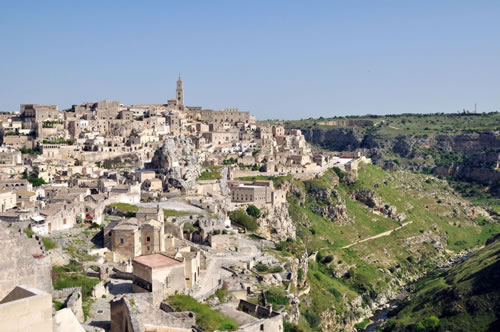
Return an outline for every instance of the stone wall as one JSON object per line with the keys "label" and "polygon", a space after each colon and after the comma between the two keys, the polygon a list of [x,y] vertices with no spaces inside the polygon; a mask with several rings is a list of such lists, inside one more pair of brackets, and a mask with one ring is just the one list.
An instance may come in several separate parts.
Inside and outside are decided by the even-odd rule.
{"label": "stone wall", "polygon": [[24,285],[42,290],[48,293],[52,293],[51,264],[50,256],[46,256],[42,244],[34,238],[27,238],[23,230],[16,225],[9,225],[0,221],[0,255],[2,258],[0,261],[0,298],[2,298],[16,286],[20,285]]}

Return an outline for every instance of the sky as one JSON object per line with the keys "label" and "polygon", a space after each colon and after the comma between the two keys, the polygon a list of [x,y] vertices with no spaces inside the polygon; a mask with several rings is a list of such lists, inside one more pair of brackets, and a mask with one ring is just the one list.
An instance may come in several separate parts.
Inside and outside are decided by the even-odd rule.
{"label": "sky", "polygon": [[127,105],[143,103],[166,103],[168,98],[174,97],[177,77],[183,75],[185,105],[216,109],[236,107],[256,115],[257,119],[294,119],[351,115],[442,112],[456,112],[465,109],[483,111],[500,111],[500,1],[381,1],[290,1],[47,1],[0,0],[0,111],[18,111],[20,103],[57,104],[61,109],[88,101],[117,100]]}

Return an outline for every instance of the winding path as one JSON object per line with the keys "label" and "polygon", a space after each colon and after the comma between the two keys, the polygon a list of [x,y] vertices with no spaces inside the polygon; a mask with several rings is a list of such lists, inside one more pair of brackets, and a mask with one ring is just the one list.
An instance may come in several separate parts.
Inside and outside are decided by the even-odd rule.
{"label": "winding path", "polygon": [[400,229],[413,222],[414,221],[409,221],[391,230],[377,234],[378,235],[373,236],[360,240],[357,241],[343,247],[342,248],[342,249],[346,249],[357,244],[361,243],[374,239],[382,237],[387,236]]}

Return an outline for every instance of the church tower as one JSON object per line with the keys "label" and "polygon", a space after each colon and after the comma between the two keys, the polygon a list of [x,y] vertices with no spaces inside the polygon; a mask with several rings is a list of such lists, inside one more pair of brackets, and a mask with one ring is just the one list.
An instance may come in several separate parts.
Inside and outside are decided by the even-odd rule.
{"label": "church tower", "polygon": [[184,108],[184,102],[183,83],[180,74],[178,79],[177,82],[176,95],[177,105],[182,111]]}

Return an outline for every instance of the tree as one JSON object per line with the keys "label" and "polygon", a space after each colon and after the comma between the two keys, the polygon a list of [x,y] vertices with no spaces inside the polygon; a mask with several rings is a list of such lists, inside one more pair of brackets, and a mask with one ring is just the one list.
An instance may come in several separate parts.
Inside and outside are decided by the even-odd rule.
{"label": "tree", "polygon": [[249,205],[246,210],[246,211],[248,215],[256,218],[259,217],[260,213],[260,210],[254,205]]}
{"label": "tree", "polygon": [[258,225],[255,218],[248,215],[247,214],[244,210],[240,209],[239,210],[233,211],[229,214],[229,216],[232,222],[236,223],[245,227],[250,231],[254,231],[258,229]]}
{"label": "tree", "polygon": [[37,187],[43,185],[43,184],[47,184],[45,180],[43,178],[33,177],[29,177],[28,180],[33,186],[33,187]]}

